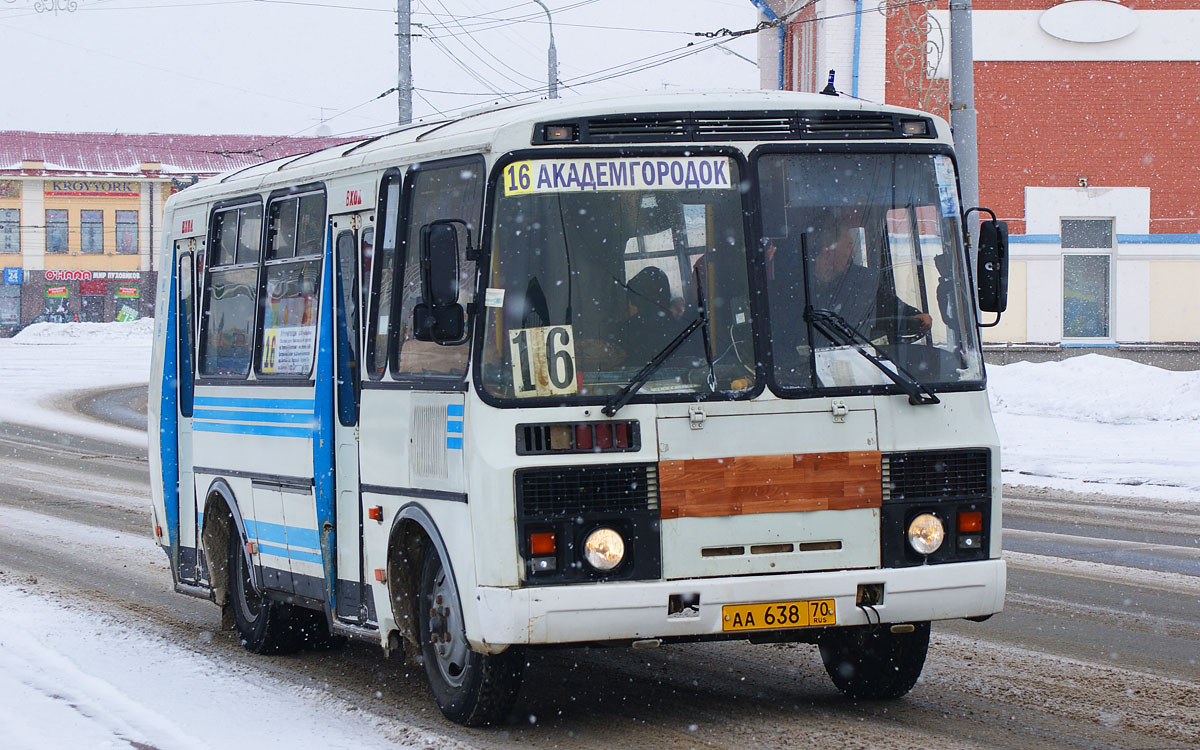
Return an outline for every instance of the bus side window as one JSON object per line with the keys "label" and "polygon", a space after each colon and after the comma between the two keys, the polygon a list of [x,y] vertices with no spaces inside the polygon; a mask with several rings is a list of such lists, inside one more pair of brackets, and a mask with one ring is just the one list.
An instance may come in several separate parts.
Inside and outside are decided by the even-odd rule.
{"label": "bus side window", "polygon": [[[178,288],[177,309],[178,315],[177,322],[179,329],[177,340],[178,345],[179,399],[179,407],[182,417],[191,417],[193,410],[193,347],[195,327],[194,314],[194,294],[193,255],[188,251],[179,257],[177,282]],[[177,249],[184,241],[176,242]]]}
{"label": "bus side window", "polygon": [[253,343],[258,281],[258,263],[262,210],[261,204],[234,206],[215,213],[211,224],[208,270],[203,275],[204,282],[201,327],[199,337],[199,373],[208,377],[245,378],[249,372]]}
{"label": "bus side window", "polygon": [[372,276],[375,234],[375,229],[372,225],[363,229],[360,241],[360,264],[361,274],[358,280],[358,284],[360,288],[360,304],[359,311],[360,327],[354,330],[360,341],[363,336],[362,327],[365,323],[370,300],[369,287]]}
{"label": "bus side window", "polygon": [[367,335],[364,361],[367,374],[373,381],[382,378],[386,372],[389,359],[388,346],[393,305],[393,280],[395,271],[401,191],[401,175],[398,170],[385,175],[381,192],[384,197],[384,204],[380,213],[382,231],[381,246],[376,250],[373,243],[369,254],[364,236],[363,261],[363,289],[374,289],[374,294],[364,304],[363,310],[368,312],[369,328]]}
{"label": "bus side window", "polygon": [[317,336],[317,319],[325,220],[325,202],[323,193],[312,193],[275,200],[270,203],[267,251],[264,261],[264,276],[259,355],[255,372],[264,376],[309,377],[313,366]]}
{"label": "bus side window", "polygon": [[335,242],[335,265],[338,306],[335,324],[337,328],[337,359],[338,365],[337,380],[339,421],[345,426],[354,426],[357,422],[357,414],[359,371],[359,302],[357,270],[358,258],[354,231],[348,230],[340,233]]}
{"label": "bus side window", "polygon": [[445,166],[435,165],[412,172],[408,222],[406,234],[402,299],[397,324],[399,328],[399,349],[396,370],[399,375],[418,375],[464,377],[467,368],[468,350],[466,343],[448,346],[414,340],[413,309],[422,299],[421,270],[419,260],[419,241],[421,229],[433,221],[451,219],[465,222],[466,230],[459,226],[458,267],[460,271],[460,303],[469,302],[474,293],[475,261],[467,261],[466,254],[468,232],[472,243],[478,244],[483,192],[483,163],[481,159],[457,160]]}

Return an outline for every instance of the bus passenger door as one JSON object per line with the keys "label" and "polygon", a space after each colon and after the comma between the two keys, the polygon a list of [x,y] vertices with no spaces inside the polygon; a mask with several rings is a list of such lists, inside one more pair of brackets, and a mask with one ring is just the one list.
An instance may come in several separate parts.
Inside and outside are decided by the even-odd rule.
{"label": "bus passenger door", "polygon": [[362,539],[363,512],[360,497],[359,461],[359,418],[362,346],[363,342],[360,282],[373,257],[375,229],[373,211],[335,216],[331,221],[334,245],[335,305],[333,318],[336,368],[335,375],[335,479],[336,491],[335,512],[337,532],[335,598],[337,619],[360,624],[373,620],[363,566]]}
{"label": "bus passenger door", "polygon": [[204,256],[204,238],[176,240],[176,323],[178,327],[176,360],[177,364],[177,376],[176,381],[178,417],[177,423],[179,556],[177,569],[179,580],[189,583],[197,583],[206,577],[206,567],[200,551],[198,511],[194,484],[192,430],[194,394],[196,323],[196,262]]}

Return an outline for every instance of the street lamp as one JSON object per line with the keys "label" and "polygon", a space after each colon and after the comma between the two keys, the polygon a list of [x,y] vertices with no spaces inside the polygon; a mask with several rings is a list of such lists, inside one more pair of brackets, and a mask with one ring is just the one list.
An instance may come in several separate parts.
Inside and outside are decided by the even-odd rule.
{"label": "street lamp", "polygon": [[551,14],[549,9],[542,0],[532,0],[544,10],[548,18],[550,38],[548,53],[548,92],[549,98],[553,99],[558,98],[557,87],[557,58],[553,32],[552,19]]}

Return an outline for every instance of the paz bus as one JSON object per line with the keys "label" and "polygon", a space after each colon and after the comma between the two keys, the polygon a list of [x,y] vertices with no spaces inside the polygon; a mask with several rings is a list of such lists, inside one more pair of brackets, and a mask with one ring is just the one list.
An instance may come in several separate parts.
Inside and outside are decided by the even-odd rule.
{"label": "paz bus", "polygon": [[985,619],[1003,608],[999,445],[988,405],[979,330],[982,314],[1005,309],[1007,234],[995,217],[982,222],[973,264],[948,124],[927,113],[822,95],[726,92],[542,101],[413,124],[394,132],[230,172],[173,195],[166,205],[149,409],[154,537],[169,558],[176,591],[213,601],[252,653],[281,653],[356,637],[420,659],[435,702],[449,719],[470,726],[502,721],[514,705],[528,649],[565,644],[648,647],[720,639],[814,644],[835,687],[853,697],[883,699],[905,695],[923,670],[932,620]]}

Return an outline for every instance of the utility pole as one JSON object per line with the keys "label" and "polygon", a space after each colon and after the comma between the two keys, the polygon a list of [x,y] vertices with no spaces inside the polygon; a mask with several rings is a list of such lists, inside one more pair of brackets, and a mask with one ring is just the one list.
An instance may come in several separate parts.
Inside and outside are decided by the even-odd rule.
{"label": "utility pole", "polygon": [[411,0],[397,0],[398,77],[397,89],[398,97],[398,124],[402,126],[412,122],[412,82],[411,59]]}
{"label": "utility pole", "polygon": [[[976,113],[974,102],[972,19],[972,0],[950,0],[951,63],[950,108],[950,119],[958,160],[959,176],[965,210],[979,205]],[[971,262],[973,268],[976,258],[976,227],[968,226],[967,230],[971,239]]]}
{"label": "utility pole", "polygon": [[548,7],[540,0],[532,0],[544,10],[547,16],[549,25],[548,72],[548,96],[552,99],[558,98],[557,87],[557,79],[558,75],[557,68],[557,57],[554,39],[551,13]]}

